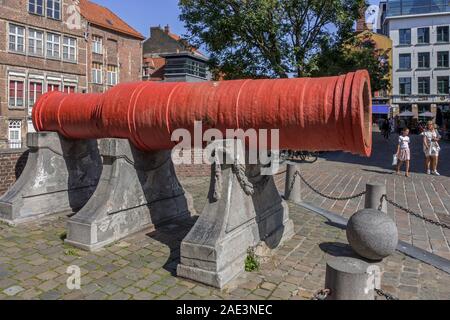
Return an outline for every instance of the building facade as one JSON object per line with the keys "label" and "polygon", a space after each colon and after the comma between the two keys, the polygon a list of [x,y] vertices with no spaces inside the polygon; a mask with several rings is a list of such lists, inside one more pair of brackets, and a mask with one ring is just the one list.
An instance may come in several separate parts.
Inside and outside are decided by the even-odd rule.
{"label": "building facade", "polygon": [[71,93],[100,92],[121,81],[135,81],[141,78],[142,43],[143,37],[109,10],[86,0],[0,0],[0,148],[18,148],[26,146],[26,133],[34,131],[31,119],[32,109],[36,101],[43,93],[56,90]]}
{"label": "building facade", "polygon": [[207,57],[202,54],[199,50],[189,45],[178,35],[171,33],[169,25],[163,28],[158,26],[150,28],[150,37],[144,42],[143,47],[144,64],[143,67],[143,79],[151,81],[186,82],[199,82],[212,79],[207,67]]}
{"label": "building facade", "polygon": [[[361,10],[361,16],[356,25],[356,36],[363,41],[369,41],[373,43],[376,49],[382,51],[386,56],[387,61],[380,61],[380,63],[386,63],[390,66],[392,66],[392,39],[381,33],[380,22],[381,18],[380,7],[373,5],[366,7],[365,5]],[[391,101],[391,90],[381,90],[379,91],[373,92],[373,98],[372,102],[373,108],[373,119],[374,123],[381,119],[386,119],[392,116]],[[392,83],[392,68],[386,78],[391,85]]]}
{"label": "building facade", "polygon": [[383,29],[393,41],[393,91],[392,102],[398,114],[422,120],[436,118],[439,112],[448,110],[450,102],[450,66],[449,62],[450,48],[450,6],[448,1],[438,0],[423,0],[417,1],[395,0],[388,0],[385,4],[386,9]]}

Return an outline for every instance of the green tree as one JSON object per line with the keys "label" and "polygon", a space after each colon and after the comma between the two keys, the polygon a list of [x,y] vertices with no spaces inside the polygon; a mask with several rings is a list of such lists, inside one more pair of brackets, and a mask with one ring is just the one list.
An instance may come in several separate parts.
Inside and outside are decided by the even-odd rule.
{"label": "green tree", "polygon": [[317,62],[315,58],[320,51],[322,43],[335,44],[352,32],[354,21],[358,18],[361,6],[365,4],[365,0],[180,0],[181,16],[190,35],[187,40],[197,46],[204,46],[210,54],[212,70],[219,74],[224,74],[226,78],[263,77],[276,77],[285,78],[292,74],[301,77],[310,75],[310,71],[317,69],[310,63]]}
{"label": "green tree", "polygon": [[322,43],[320,53],[311,59],[309,66],[310,68],[309,73],[313,76],[327,76],[343,74],[361,69],[368,69],[371,79],[372,92],[383,90],[390,91],[390,80],[388,76],[390,71],[389,56],[389,50],[377,48],[376,42],[374,41],[371,32],[359,34],[353,34],[349,37],[343,39],[338,43],[331,46],[327,43]]}

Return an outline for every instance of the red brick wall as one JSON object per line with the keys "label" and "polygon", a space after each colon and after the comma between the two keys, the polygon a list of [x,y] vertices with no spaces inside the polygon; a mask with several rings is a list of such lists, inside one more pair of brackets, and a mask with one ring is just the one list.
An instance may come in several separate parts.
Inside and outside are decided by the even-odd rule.
{"label": "red brick wall", "polygon": [[0,195],[2,195],[14,184],[17,179],[22,173],[26,163],[28,156],[28,152],[25,150],[0,150]]}

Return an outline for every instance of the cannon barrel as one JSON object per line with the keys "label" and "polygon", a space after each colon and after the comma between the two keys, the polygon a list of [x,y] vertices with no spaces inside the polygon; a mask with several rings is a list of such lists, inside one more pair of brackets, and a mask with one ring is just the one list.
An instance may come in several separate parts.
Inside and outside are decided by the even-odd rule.
{"label": "cannon barrel", "polygon": [[76,139],[122,138],[130,140],[137,148],[145,151],[170,150],[177,144],[170,139],[175,129],[185,129],[194,132],[194,121],[202,121],[204,130],[211,128],[220,129],[225,135],[226,129],[279,129],[281,149],[312,151],[335,151],[340,150],[367,156],[371,153],[372,139],[371,91],[369,75],[366,70],[335,77],[286,79],[250,80],[191,83],[140,82],[120,84],[102,94],[67,94],[59,92],[51,92],[44,95],[39,99],[33,111],[33,122],[37,131],[51,131],[58,132],[67,138]]}

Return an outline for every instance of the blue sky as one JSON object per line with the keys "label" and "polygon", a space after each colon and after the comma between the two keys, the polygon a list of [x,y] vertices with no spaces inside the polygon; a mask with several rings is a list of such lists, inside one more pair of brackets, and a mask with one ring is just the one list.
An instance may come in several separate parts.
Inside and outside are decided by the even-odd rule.
{"label": "blue sky", "polygon": [[[171,25],[171,30],[175,33],[181,35],[185,34],[184,24],[179,19],[180,11],[178,7],[178,0],[95,0],[92,1],[107,7],[117,14],[146,37],[148,37],[150,26],[155,26],[159,25],[163,26],[167,24]],[[370,3],[378,3],[378,0],[370,0]]]}

